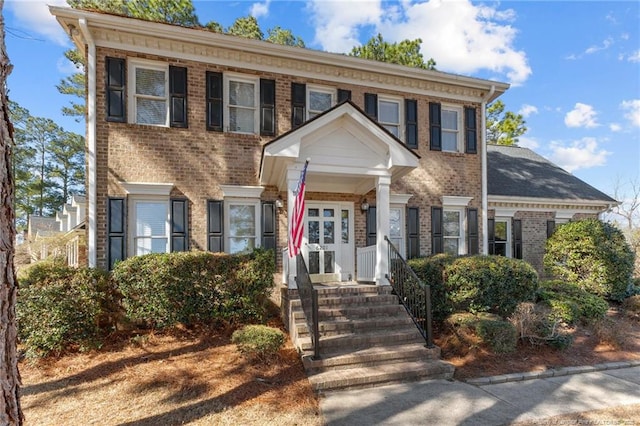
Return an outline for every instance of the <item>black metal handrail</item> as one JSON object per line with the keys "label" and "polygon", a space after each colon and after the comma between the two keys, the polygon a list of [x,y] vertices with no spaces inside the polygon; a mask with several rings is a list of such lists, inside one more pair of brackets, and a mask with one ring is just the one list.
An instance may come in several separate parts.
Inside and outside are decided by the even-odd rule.
{"label": "black metal handrail", "polygon": [[432,321],[431,298],[431,291],[430,286],[423,283],[418,277],[390,240],[385,235],[385,240],[388,244],[389,272],[387,276],[391,284],[394,291],[413,320],[426,342],[426,346],[430,348],[434,346],[433,341]]}
{"label": "black metal handrail", "polygon": [[318,315],[318,292],[314,288],[310,278],[308,270],[302,254],[298,254],[296,258],[296,276],[295,280],[311,338],[314,359],[319,359],[319,338]]}

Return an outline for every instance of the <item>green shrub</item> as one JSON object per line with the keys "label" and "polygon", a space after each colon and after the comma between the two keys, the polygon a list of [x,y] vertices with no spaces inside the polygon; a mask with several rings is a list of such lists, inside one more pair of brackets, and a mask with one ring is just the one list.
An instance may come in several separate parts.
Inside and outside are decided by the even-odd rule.
{"label": "green shrub", "polygon": [[283,332],[278,329],[262,325],[249,325],[233,332],[231,341],[237,345],[241,353],[249,358],[258,359],[263,361],[267,361],[274,357],[284,345],[285,337]]}
{"label": "green shrub", "polygon": [[19,337],[26,350],[28,357],[45,356],[52,352],[60,352],[72,348],[85,349],[101,345],[101,340],[107,332],[113,329],[118,307],[118,295],[105,272],[88,268],[70,268],[47,262],[33,267],[21,274],[19,294],[17,300],[17,313]]}
{"label": "green shrub", "polygon": [[472,256],[458,258],[452,263],[445,267],[445,285],[448,301],[454,311],[489,312],[505,317],[509,316],[516,308],[520,302],[529,301],[534,299],[538,284],[537,272],[525,261],[498,256]]}
{"label": "green shrub", "polygon": [[476,323],[475,329],[481,340],[490,346],[495,353],[509,353],[515,351],[517,344],[518,337],[516,328],[509,322],[501,320],[481,319]]}
{"label": "green shrub", "polygon": [[538,291],[538,299],[551,309],[551,318],[560,320],[570,325],[580,322],[590,322],[604,317],[609,307],[608,303],[601,297],[591,294],[576,285],[556,280],[542,282]]}
{"label": "green shrub", "polygon": [[447,294],[444,279],[445,268],[457,259],[451,255],[443,254],[438,254],[433,256],[421,258],[416,258],[408,260],[409,265],[424,284],[430,285],[433,318],[440,321],[445,319],[453,310],[447,298]]}
{"label": "green shrub", "polygon": [[590,293],[617,301],[622,300],[631,284],[634,265],[634,254],[621,231],[611,224],[602,222],[596,219],[588,219],[579,221],[570,222],[559,227],[547,241],[544,259],[545,270],[551,275],[568,282],[574,283]]}
{"label": "green shrub", "polygon": [[131,321],[159,328],[181,324],[191,324],[201,322],[223,321],[231,323],[255,320],[261,320],[265,310],[265,303],[273,283],[273,273],[275,268],[273,251],[255,250],[252,254],[231,255],[222,253],[190,252],[155,254],[133,257],[117,264],[113,272],[113,277],[123,296],[123,306],[128,317]]}

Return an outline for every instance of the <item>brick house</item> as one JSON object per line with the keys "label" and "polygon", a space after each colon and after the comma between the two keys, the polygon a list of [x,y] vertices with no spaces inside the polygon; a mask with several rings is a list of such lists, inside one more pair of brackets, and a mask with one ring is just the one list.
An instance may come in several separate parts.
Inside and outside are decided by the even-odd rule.
{"label": "brick house", "polygon": [[[406,257],[445,252],[461,254],[494,252],[527,259],[539,269],[548,220],[568,220],[577,214],[597,215],[615,201],[601,193],[587,200],[567,194],[574,203],[556,202],[541,193],[527,194],[531,181],[515,180],[488,170],[484,123],[485,107],[509,88],[504,83],[406,67],[306,49],[278,45],[194,29],[53,6],[52,12],[88,60],[87,138],[88,162],[88,265],[107,268],[125,257],[157,251],[198,250],[237,252],[260,246],[285,250],[294,189],[304,162],[309,157],[303,254],[316,280],[359,280],[383,283],[386,268],[384,236],[388,236]],[[292,286],[296,268],[285,256],[278,256],[278,270],[286,273],[282,280]],[[489,148],[490,159],[496,159],[505,150]],[[532,200],[542,194],[545,202]],[[504,187],[516,190],[505,195]],[[581,181],[580,188],[592,188]]]}

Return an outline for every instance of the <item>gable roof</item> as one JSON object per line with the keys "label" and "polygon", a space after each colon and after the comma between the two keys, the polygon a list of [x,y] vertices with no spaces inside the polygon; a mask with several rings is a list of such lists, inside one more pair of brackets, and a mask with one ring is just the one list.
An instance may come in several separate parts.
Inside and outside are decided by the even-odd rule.
{"label": "gable roof", "polygon": [[511,146],[487,145],[487,164],[488,196],[495,196],[521,198],[536,198],[550,200],[578,202],[602,202],[606,204],[617,204],[616,200],[607,195],[527,148]]}

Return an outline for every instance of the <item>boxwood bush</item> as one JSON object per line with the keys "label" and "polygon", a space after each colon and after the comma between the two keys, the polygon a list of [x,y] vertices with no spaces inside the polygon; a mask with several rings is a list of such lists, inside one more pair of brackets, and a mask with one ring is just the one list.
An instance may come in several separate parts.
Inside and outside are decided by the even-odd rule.
{"label": "boxwood bush", "polygon": [[58,353],[68,349],[85,349],[101,345],[102,338],[113,329],[118,308],[118,295],[108,276],[104,271],[87,268],[71,268],[51,262],[44,262],[34,265],[20,273],[19,283],[20,287],[17,302],[18,331],[21,344],[25,347],[27,357],[45,356],[53,352]]}
{"label": "boxwood bush", "polygon": [[249,359],[254,359],[267,362],[273,358],[283,346],[285,341],[285,334],[279,329],[262,325],[248,325],[233,332],[231,341],[236,344],[240,352]]}
{"label": "boxwood bush", "polygon": [[261,320],[265,310],[265,304],[273,283],[273,275],[275,267],[273,251],[257,250],[250,254],[231,255],[222,253],[192,252],[153,254],[133,257],[117,264],[113,272],[113,278],[123,296],[122,303],[128,318],[133,322],[156,328],[161,328],[179,324],[192,324],[198,322],[222,321],[232,323],[243,321]]}
{"label": "boxwood bush", "polygon": [[550,318],[560,320],[569,325],[575,324],[579,322],[583,322],[587,323],[604,317],[609,307],[608,303],[602,297],[591,294],[574,284],[568,283],[558,280],[549,280],[541,283],[537,296],[541,303],[545,304],[551,309]]}
{"label": "boxwood bush", "polygon": [[533,267],[524,261],[500,256],[481,256],[459,257],[445,268],[445,284],[448,300],[454,311],[485,312],[493,313],[506,317],[512,314],[520,302],[534,300],[538,284],[538,276]]}
{"label": "boxwood bush", "polygon": [[634,253],[620,230],[611,224],[602,222],[596,219],[589,219],[578,221],[570,222],[559,227],[547,241],[544,259],[545,270],[551,275],[557,278],[577,285],[590,293],[617,301],[623,300],[632,284],[632,276],[634,265]]}

